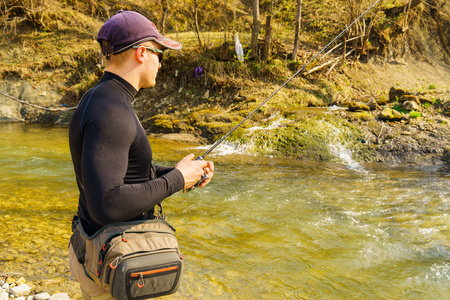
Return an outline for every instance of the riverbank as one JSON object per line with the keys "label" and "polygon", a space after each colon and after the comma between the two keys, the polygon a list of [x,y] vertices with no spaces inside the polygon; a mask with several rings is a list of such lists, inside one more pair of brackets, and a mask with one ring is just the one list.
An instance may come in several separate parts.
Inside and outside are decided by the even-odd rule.
{"label": "riverbank", "polygon": [[[342,161],[344,152],[357,162],[382,162],[392,164],[449,166],[450,82],[449,45],[446,39],[449,5],[444,3],[439,9],[416,2],[407,14],[401,3],[392,3],[375,13],[376,21],[366,34],[344,42],[339,40],[330,52],[306,65],[311,59],[347,22],[333,1],[306,2],[302,21],[304,29],[300,36],[300,46],[295,59],[291,59],[293,44],[289,22],[277,21],[268,59],[252,58],[250,47],[251,35],[243,18],[235,25],[242,27],[239,36],[246,55],[243,63],[235,58],[233,37],[220,30],[202,32],[203,42],[199,47],[200,37],[193,32],[180,29],[166,35],[183,43],[183,51],[168,51],[158,75],[157,84],[153,88],[139,91],[132,105],[148,134],[170,134],[173,139],[210,145],[229,131],[303,66],[308,66],[229,137],[228,141],[244,152],[319,161]],[[91,9],[53,0],[42,5],[52,4],[56,17],[47,15],[47,10],[41,10],[42,17],[38,23],[25,23],[20,28],[9,28],[11,35],[0,44],[0,75],[3,79],[0,84],[0,122],[27,122],[68,125],[74,107],[86,91],[102,77],[103,61],[94,36],[104,20],[119,7],[93,4]],[[183,14],[174,18],[174,24],[182,25]],[[316,26],[318,15],[324,16],[322,25]],[[153,11],[144,6],[143,10],[156,19]],[[351,55],[342,55],[343,51],[351,51]],[[391,91],[401,91],[391,97]],[[240,6],[246,13],[249,7]],[[39,107],[52,107],[48,111]]]}
{"label": "riverbank", "polygon": [[[398,165],[434,165],[448,171],[450,163],[450,86],[447,66],[411,60],[404,64],[392,64],[368,62],[344,67],[330,79],[321,77],[296,79],[292,87],[283,90],[260,110],[228,139],[232,143],[246,152],[313,160],[340,160],[340,155],[336,151],[348,150],[356,162],[380,162]],[[149,134],[165,135],[178,141],[206,144],[211,144],[228,131],[276,88],[275,84],[265,84],[257,79],[228,94],[212,94],[206,85],[194,93],[188,93],[182,88],[177,89],[181,75],[189,72],[174,62],[168,63],[167,69],[161,72],[160,81],[154,88],[140,91],[133,106]],[[0,88],[11,96],[35,105],[55,108],[61,111],[49,111],[22,104],[10,98],[3,97],[0,107],[0,120],[4,122],[30,122],[68,125],[73,111],[62,101],[62,97],[48,85],[34,85],[18,80],[0,82]],[[332,143],[341,145],[341,150],[329,149]],[[174,77],[169,74],[178,68],[180,75]]]}

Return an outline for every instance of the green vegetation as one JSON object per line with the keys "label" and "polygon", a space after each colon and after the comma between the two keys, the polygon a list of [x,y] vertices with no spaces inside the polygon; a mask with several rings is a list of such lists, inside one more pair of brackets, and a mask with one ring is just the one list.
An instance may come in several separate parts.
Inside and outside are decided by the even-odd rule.
{"label": "green vegetation", "polygon": [[403,114],[407,114],[410,112],[408,111],[403,109],[402,105],[396,105],[392,108],[395,110]]}
{"label": "green vegetation", "polygon": [[409,114],[411,118],[418,118],[422,116],[422,113],[420,112],[415,111],[411,111]]}

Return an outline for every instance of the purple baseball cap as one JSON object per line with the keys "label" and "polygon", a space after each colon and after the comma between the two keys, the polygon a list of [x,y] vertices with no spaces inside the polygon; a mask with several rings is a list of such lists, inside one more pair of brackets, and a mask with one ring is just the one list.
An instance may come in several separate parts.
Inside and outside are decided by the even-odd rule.
{"label": "purple baseball cap", "polygon": [[[182,47],[181,43],[168,38],[159,33],[154,23],[138,12],[130,11],[121,11],[107,20],[100,29],[96,40],[100,43],[103,54],[104,53],[110,53],[117,54],[127,50],[134,46],[147,41],[153,41],[161,45],[162,47],[174,50],[180,50]],[[108,46],[102,45],[102,40],[107,40]]]}

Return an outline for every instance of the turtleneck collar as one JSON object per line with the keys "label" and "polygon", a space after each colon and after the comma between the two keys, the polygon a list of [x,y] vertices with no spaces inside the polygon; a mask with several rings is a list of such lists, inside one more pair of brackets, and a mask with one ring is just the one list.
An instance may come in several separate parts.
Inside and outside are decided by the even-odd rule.
{"label": "turtleneck collar", "polygon": [[106,71],[105,71],[100,83],[103,83],[109,81],[113,81],[117,83],[118,87],[122,89],[126,94],[130,96],[130,100],[134,98],[137,93],[137,90],[127,81],[121,77],[113,73]]}

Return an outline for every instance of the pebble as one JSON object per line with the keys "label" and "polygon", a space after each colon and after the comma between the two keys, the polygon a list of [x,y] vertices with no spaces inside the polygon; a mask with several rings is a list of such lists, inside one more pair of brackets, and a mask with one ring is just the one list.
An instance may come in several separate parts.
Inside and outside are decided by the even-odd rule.
{"label": "pebble", "polygon": [[[70,300],[69,294],[63,293],[56,293],[52,295],[46,292],[42,292],[35,294],[38,291],[33,288],[33,292],[31,287],[25,283],[26,281],[22,276],[19,280],[12,279],[14,278],[8,276],[5,280],[0,280],[0,300]],[[61,283],[61,278],[56,278],[43,282],[49,285],[57,284]]]}
{"label": "pebble", "polygon": [[50,299],[50,295],[48,293],[44,292],[45,293],[40,293],[35,295],[34,298],[36,300],[45,300]]}
{"label": "pebble", "polygon": [[50,298],[50,300],[70,300],[69,296],[67,294],[63,293],[59,293],[52,295]]}
{"label": "pebble", "polygon": [[[29,294],[31,289],[27,284],[20,284],[20,285],[10,288],[10,294],[14,295],[16,297],[24,296]],[[23,300],[25,300],[24,298]]]}

